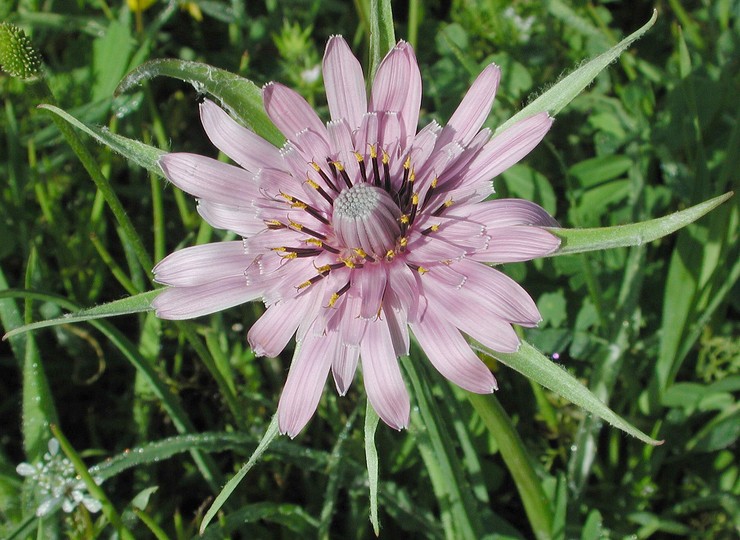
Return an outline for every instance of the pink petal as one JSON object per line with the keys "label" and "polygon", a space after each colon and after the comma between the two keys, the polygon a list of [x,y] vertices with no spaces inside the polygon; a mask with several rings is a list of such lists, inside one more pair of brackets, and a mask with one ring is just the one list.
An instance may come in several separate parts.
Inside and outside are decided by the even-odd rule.
{"label": "pink petal", "polygon": [[416,132],[421,101],[422,87],[421,77],[413,49],[410,44],[402,41],[388,53],[379,66],[373,83],[369,111],[386,111],[398,113],[401,127],[401,141],[404,148]]}
{"label": "pink petal", "polygon": [[161,261],[154,267],[153,272],[158,283],[174,286],[194,286],[229,277],[239,277],[243,278],[245,270],[252,260],[245,252],[243,241],[232,241],[212,243],[190,247],[174,252]]}
{"label": "pink petal", "polygon": [[278,421],[280,432],[294,438],[304,427],[314,413],[318,405],[333,358],[333,352],[336,348],[335,335],[317,337],[308,332],[305,339],[297,345],[287,378],[278,406]]}
{"label": "pink petal", "polygon": [[202,218],[215,228],[232,231],[243,237],[250,237],[260,232],[265,229],[265,222],[256,216],[257,209],[253,207],[240,207],[211,202],[200,199],[197,208],[198,212]]}
{"label": "pink petal", "polygon": [[208,136],[215,146],[240,165],[251,172],[255,172],[264,167],[275,168],[282,167],[278,149],[248,129],[239,124],[217,105],[209,100],[205,100],[200,106],[201,121]]}
{"label": "pink petal", "polygon": [[452,116],[440,135],[438,143],[439,148],[454,140],[465,146],[470,142],[480,129],[490,113],[500,79],[501,72],[497,65],[490,64],[482,71],[471,86],[455,112]]}
{"label": "pink petal", "polygon": [[366,333],[361,345],[361,355],[363,370],[363,377],[368,398],[374,409],[385,423],[397,430],[407,427],[409,419],[410,407],[409,396],[398,365],[387,324],[381,318],[368,324]]}
{"label": "pink petal", "polygon": [[292,139],[296,134],[307,128],[312,130],[326,140],[326,131],[323,123],[313,109],[303,97],[292,89],[278,83],[269,83],[263,89],[263,99],[266,112],[275,125],[288,139]]}
{"label": "pink petal", "polygon": [[476,298],[489,305],[489,309],[501,318],[509,322],[527,326],[534,326],[541,320],[541,316],[534,302],[527,292],[517,283],[505,274],[484,264],[469,259],[465,259],[446,268],[436,268],[429,274],[435,279],[444,279],[446,274],[452,279],[463,278],[457,290],[459,295],[472,300]]}
{"label": "pink petal", "polygon": [[256,198],[260,196],[257,184],[252,178],[252,174],[241,168],[199,155],[186,153],[170,153],[162,156],[159,161],[160,166],[169,180],[178,187],[196,197],[223,204],[248,206]]}
{"label": "pink petal", "polygon": [[253,324],[248,333],[247,340],[257,356],[275,357],[281,353],[311,308],[312,295],[305,294],[295,298],[289,298],[271,305],[259,319]]}
{"label": "pink petal", "polygon": [[340,396],[344,396],[349,388],[354,377],[359,357],[360,348],[357,346],[345,346],[340,344],[332,365],[332,372],[337,390]]}
{"label": "pink petal", "polygon": [[360,310],[359,316],[364,319],[373,319],[378,316],[386,286],[386,271],[382,268],[378,268],[366,267],[353,273],[352,278],[352,286],[357,288],[359,296],[362,298],[362,306]]}
{"label": "pink petal", "polygon": [[536,147],[551,127],[553,120],[547,113],[543,112],[516,123],[489,141],[472,162],[464,183],[476,184],[479,180],[487,180],[492,179],[522,159]]}
{"label": "pink petal", "polygon": [[368,325],[367,319],[361,317],[360,314],[363,307],[363,298],[355,293],[355,291],[350,291],[346,296],[343,303],[335,317],[338,316],[340,339],[341,343],[346,346],[358,346],[363,339]]}
{"label": "pink petal", "polygon": [[244,276],[243,276],[225,278],[190,287],[175,287],[166,289],[156,297],[152,304],[157,316],[163,319],[183,320],[213,313],[255,300],[262,295],[262,286],[249,286]]}
{"label": "pink petal", "polygon": [[385,317],[388,325],[394,350],[396,356],[404,356],[409,354],[409,348],[410,342],[408,328],[408,320],[407,309],[400,301],[395,293],[390,289],[388,289],[383,304],[383,311],[381,317]]}
{"label": "pink petal", "polygon": [[342,118],[346,119],[351,129],[357,129],[360,125],[363,115],[367,110],[367,99],[363,73],[359,62],[352,53],[345,40],[340,36],[332,36],[328,41],[323,61],[323,75],[327,99],[331,116],[335,120]]}
{"label": "pink petal", "polygon": [[475,354],[457,329],[432,311],[428,311],[423,318],[412,326],[413,332],[430,361],[442,375],[462,388],[475,393],[492,393],[497,387],[495,379],[488,368]]}
{"label": "pink petal", "polygon": [[490,241],[487,248],[476,251],[472,256],[475,260],[494,263],[502,263],[526,261],[548,255],[557,250],[560,244],[559,238],[542,228],[526,226],[511,226],[491,229],[487,231],[490,236]]}
{"label": "pink petal", "polygon": [[559,227],[558,223],[545,209],[534,203],[523,199],[505,198],[507,199],[495,199],[475,204],[452,207],[445,213],[445,217],[458,218],[465,218],[484,225],[488,229],[511,226],[526,225],[548,227]]}

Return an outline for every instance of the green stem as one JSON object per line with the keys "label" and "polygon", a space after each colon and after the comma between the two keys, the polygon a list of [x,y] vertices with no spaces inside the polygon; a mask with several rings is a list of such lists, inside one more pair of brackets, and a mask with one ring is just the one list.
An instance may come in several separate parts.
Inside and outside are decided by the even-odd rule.
{"label": "green stem", "polygon": [[484,422],[491,435],[495,438],[504,461],[514,480],[521,498],[529,521],[536,538],[542,540],[552,538],[553,512],[539,478],[536,473],[522,441],[515,430],[511,420],[498,401],[493,395],[482,395],[470,393],[469,399],[474,408]]}

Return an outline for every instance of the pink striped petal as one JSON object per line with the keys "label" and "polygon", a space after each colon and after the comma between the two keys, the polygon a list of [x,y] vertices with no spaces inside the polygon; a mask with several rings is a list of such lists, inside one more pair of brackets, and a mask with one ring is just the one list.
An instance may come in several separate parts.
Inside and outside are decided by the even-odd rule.
{"label": "pink striped petal", "polygon": [[389,287],[384,300],[382,317],[385,317],[388,325],[394,350],[396,356],[404,356],[409,354],[409,348],[410,342],[408,328],[408,321],[407,308],[403,306],[393,291]]}
{"label": "pink striped petal", "polygon": [[556,251],[560,244],[560,240],[554,235],[542,228],[526,226],[512,226],[508,227],[499,227],[487,231],[490,236],[490,241],[487,248],[476,251],[471,257],[478,261],[497,263],[521,262],[548,255]]}
{"label": "pink striped petal", "polygon": [[305,339],[297,345],[287,378],[278,406],[278,422],[280,432],[294,438],[305,426],[314,413],[320,399],[333,358],[333,353],[336,348],[335,335],[316,337],[309,331]]}
{"label": "pink striped petal", "polygon": [[259,319],[253,324],[248,333],[247,340],[257,356],[275,357],[282,352],[310,309],[313,298],[311,294],[304,294],[296,298],[289,298],[271,305]]}
{"label": "pink striped petal", "polygon": [[532,202],[521,199],[506,198],[490,200],[474,205],[470,205],[457,208],[453,206],[444,216],[449,217],[456,217],[467,218],[477,223],[481,223],[488,229],[511,226],[526,225],[549,227],[559,227],[558,222],[542,207]]}
{"label": "pink striped petal", "polygon": [[165,319],[180,320],[193,318],[217,312],[248,302],[255,300],[262,295],[262,286],[249,286],[244,276],[242,276],[220,279],[190,287],[175,287],[166,289],[158,295],[152,303],[158,317]]}
{"label": "pink striped petal", "polygon": [[357,346],[345,346],[340,344],[339,346],[332,365],[332,372],[338,394],[343,397],[349,388],[354,377],[359,357],[360,348]]}
{"label": "pink striped petal", "polygon": [[362,319],[373,319],[378,316],[385,291],[387,277],[385,271],[381,268],[364,268],[360,270],[353,272],[352,279],[352,286],[357,288],[359,296],[362,298],[362,304],[359,315]]}
{"label": "pink striped petal", "polygon": [[252,174],[241,168],[199,155],[186,153],[170,153],[162,156],[158,162],[168,180],[178,187],[196,197],[218,203],[232,205],[250,205],[252,200],[260,196],[257,184],[252,178]]}
{"label": "pink striped petal", "polygon": [[438,147],[443,146],[454,140],[465,146],[470,142],[480,129],[490,113],[499,83],[501,74],[500,69],[495,64],[490,64],[481,72],[473,83],[460,104],[439,136]]}
{"label": "pink striped petal", "polygon": [[361,345],[361,357],[363,369],[363,377],[369,401],[382,420],[387,424],[395,429],[400,430],[408,426],[410,407],[408,392],[404,383],[393,347],[389,330],[385,321],[380,318],[368,324],[366,334]]}
{"label": "pink striped petal", "polygon": [[410,44],[402,41],[388,53],[379,66],[373,83],[369,108],[372,111],[386,111],[398,113],[401,127],[401,143],[405,148],[416,132],[421,102],[422,86],[421,77],[413,49]]}
{"label": "pink striped petal", "polygon": [[269,83],[263,89],[263,99],[266,112],[275,125],[288,139],[292,139],[295,135],[305,129],[310,129],[326,140],[326,131],[323,123],[308,102],[295,91],[279,83]]}
{"label": "pink striped petal", "polygon": [[243,237],[249,237],[259,233],[265,229],[265,222],[257,217],[257,209],[253,207],[240,207],[211,202],[200,199],[197,208],[198,212],[202,218],[215,228],[232,231]]}
{"label": "pink striped petal", "polygon": [[348,346],[359,346],[364,338],[368,323],[367,319],[361,317],[360,314],[363,307],[363,298],[352,291],[345,296],[344,301],[337,314],[339,326],[340,340],[343,345]]}
{"label": "pink striped petal", "polygon": [[201,121],[209,138],[217,148],[247,170],[255,173],[262,167],[278,168],[282,166],[278,150],[273,145],[239,124],[234,120],[222,109],[210,100],[205,100],[200,106]]}
{"label": "pink striped petal", "polygon": [[543,112],[516,123],[495,137],[487,143],[470,165],[470,169],[466,176],[465,183],[475,184],[479,181],[492,179],[522,159],[536,147],[551,127],[553,120],[547,113]]}
{"label": "pink striped petal", "polygon": [[156,282],[172,286],[180,286],[187,287],[206,283],[228,277],[240,277],[244,280],[244,273],[253,258],[246,255],[243,241],[231,241],[205,244],[182,249],[171,254],[158,263],[153,270]]}
{"label": "pink striped petal", "polygon": [[412,326],[412,330],[422,348],[431,362],[442,375],[462,388],[469,391],[480,394],[493,392],[497,387],[495,379],[488,368],[475,354],[457,329],[432,311],[428,311],[423,318]]}
{"label": "pink striped petal", "polygon": [[330,113],[333,120],[346,119],[352,131],[358,128],[367,109],[367,98],[363,73],[359,62],[353,54],[346,42],[341,36],[332,36],[327,44],[323,61],[323,76]]}

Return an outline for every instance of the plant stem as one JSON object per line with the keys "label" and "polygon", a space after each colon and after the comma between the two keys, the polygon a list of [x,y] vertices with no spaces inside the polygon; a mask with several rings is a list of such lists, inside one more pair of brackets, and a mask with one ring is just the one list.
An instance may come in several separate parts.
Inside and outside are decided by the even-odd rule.
{"label": "plant stem", "polygon": [[510,418],[498,401],[493,395],[482,395],[470,393],[468,397],[475,410],[480,416],[490,433],[495,438],[504,461],[513,478],[521,498],[531,527],[537,539],[543,540],[552,538],[553,511],[523,443],[515,429]]}

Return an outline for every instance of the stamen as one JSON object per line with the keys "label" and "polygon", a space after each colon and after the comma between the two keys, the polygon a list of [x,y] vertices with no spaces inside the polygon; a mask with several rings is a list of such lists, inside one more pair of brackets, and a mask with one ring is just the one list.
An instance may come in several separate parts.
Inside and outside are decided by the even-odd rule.
{"label": "stamen", "polygon": [[358,162],[358,164],[360,168],[361,176],[363,180],[363,182],[367,182],[366,169],[364,158],[361,154],[355,151],[356,152],[353,152]]}
{"label": "stamen", "polygon": [[344,180],[347,187],[351,189],[353,186],[350,178],[344,167],[340,162],[336,161],[333,162],[333,163],[337,170],[340,174]]}
{"label": "stamen", "polygon": [[348,282],[336,292],[332,294],[327,307],[333,308],[335,304],[343,294],[344,294],[349,290],[350,286],[350,282]]}
{"label": "stamen", "polygon": [[418,273],[422,275],[428,272],[428,269],[425,268],[414,264],[412,263],[406,262],[407,266],[413,270],[417,271]]}
{"label": "stamen", "polygon": [[441,215],[444,210],[445,210],[454,204],[454,201],[451,199],[446,200],[441,206],[434,211],[431,215],[437,217]]}
{"label": "stamen", "polygon": [[419,197],[418,193],[414,193],[412,197],[411,204],[412,204],[411,209],[411,213],[409,219],[410,223],[413,223],[414,220],[416,215],[419,201]]}
{"label": "stamen", "polygon": [[321,186],[309,178],[307,178],[306,182],[309,186],[318,191],[321,196],[331,205],[333,205],[334,200]]}
{"label": "stamen", "polygon": [[371,158],[374,177],[374,185],[379,187],[381,182],[380,179],[379,167],[377,157],[378,157],[375,145],[370,145],[370,156]]}
{"label": "stamen", "polygon": [[439,228],[439,224],[435,224],[429,227],[428,227],[422,231],[421,230],[421,234],[426,236],[427,235],[431,234],[433,232],[437,232]]}
{"label": "stamen", "polygon": [[286,225],[277,220],[266,220],[265,223],[268,229],[276,230],[279,229],[286,228]]}
{"label": "stamen", "polygon": [[[331,189],[339,193],[339,190],[333,182],[329,178],[316,162],[310,162],[310,164],[314,169]],[[332,172],[336,179],[335,171],[332,169]],[[332,167],[330,163],[330,169]]]}
{"label": "stamen", "polygon": [[390,192],[391,187],[390,178],[389,164],[390,158],[388,154],[384,151],[383,152],[382,161],[384,173],[384,185],[386,192]]}

